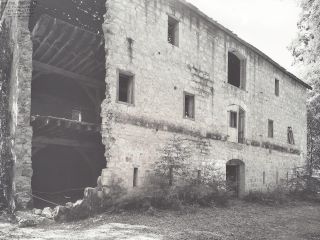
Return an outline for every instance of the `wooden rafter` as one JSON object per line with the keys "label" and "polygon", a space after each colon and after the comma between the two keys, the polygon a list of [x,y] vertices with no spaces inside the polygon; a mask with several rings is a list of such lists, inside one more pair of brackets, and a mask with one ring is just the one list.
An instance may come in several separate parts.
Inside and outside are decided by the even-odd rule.
{"label": "wooden rafter", "polygon": [[80,75],[76,73],[68,71],[64,69],[60,68],[34,60],[33,63],[33,69],[40,72],[47,73],[51,73],[63,76],[64,77],[74,80],[78,83],[81,84],[95,88],[99,88],[104,87],[104,83],[92,78],[86,76]]}

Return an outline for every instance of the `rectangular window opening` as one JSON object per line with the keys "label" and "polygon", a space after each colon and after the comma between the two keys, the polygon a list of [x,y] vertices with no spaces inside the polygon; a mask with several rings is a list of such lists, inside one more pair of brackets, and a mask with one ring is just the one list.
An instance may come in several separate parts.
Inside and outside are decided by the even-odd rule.
{"label": "rectangular window opening", "polygon": [[178,47],[179,45],[179,22],[175,19],[169,16],[168,17],[168,42],[173,45]]}
{"label": "rectangular window opening", "polygon": [[268,120],[268,136],[269,138],[273,138],[274,136],[274,124],[273,120]]}
{"label": "rectangular window opening", "polygon": [[118,92],[118,101],[121,102],[132,104],[133,104],[133,75],[131,75],[123,73],[119,73]]}
{"label": "rectangular window opening", "polygon": [[294,145],[295,143],[293,133],[292,127],[288,127],[287,134],[288,143]]}
{"label": "rectangular window opening", "polygon": [[279,86],[280,88],[279,84],[279,80],[277,79],[275,79],[275,95],[278,96],[279,96],[280,92]]}
{"label": "rectangular window opening", "polygon": [[185,93],[184,96],[184,117],[187,118],[194,119],[195,117],[195,96],[187,93]]}
{"label": "rectangular window opening", "polygon": [[266,176],[265,172],[263,172],[263,184],[265,184]]}
{"label": "rectangular window opening", "polygon": [[231,128],[237,128],[237,112],[233,111],[230,111],[230,120],[229,124]]}
{"label": "rectangular window opening", "polygon": [[134,168],[133,177],[133,187],[137,187],[138,181],[138,168]]}

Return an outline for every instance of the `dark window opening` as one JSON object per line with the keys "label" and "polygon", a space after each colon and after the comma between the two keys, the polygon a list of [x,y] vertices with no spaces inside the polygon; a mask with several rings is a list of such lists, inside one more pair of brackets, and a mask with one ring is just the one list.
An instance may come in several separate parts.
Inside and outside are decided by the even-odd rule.
{"label": "dark window opening", "polygon": [[279,182],[279,173],[280,172],[276,171],[276,183],[278,186]]}
{"label": "dark window opening", "polygon": [[134,168],[133,175],[133,187],[137,187],[138,181],[138,168]]}
{"label": "dark window opening", "polygon": [[118,96],[118,101],[127,103],[132,104],[133,104],[133,76],[131,75],[125,74],[123,73],[119,73],[119,77]]}
{"label": "dark window opening", "polygon": [[287,132],[288,143],[294,145],[295,143],[293,133],[292,127],[288,127]]}
{"label": "dark window opening", "polygon": [[195,117],[195,112],[194,114],[195,108],[195,99],[194,95],[189,94],[185,93],[184,100],[184,117],[192,119],[196,118]]}
{"label": "dark window opening", "polygon": [[229,124],[231,128],[237,128],[237,112],[233,111],[230,111],[230,120]]}
{"label": "dark window opening", "polygon": [[241,84],[241,60],[234,54],[230,52],[228,54],[228,83],[236,87],[240,88]]}
{"label": "dark window opening", "polygon": [[265,184],[266,176],[265,172],[263,172],[263,184]]}
{"label": "dark window opening", "polygon": [[277,79],[275,79],[275,95],[278,96],[279,96],[280,92],[279,85],[279,80]]}
{"label": "dark window opening", "polygon": [[175,46],[179,46],[179,22],[175,19],[169,16],[168,17],[168,42],[173,45]]}
{"label": "dark window opening", "polygon": [[273,120],[268,120],[268,136],[269,138],[273,138],[274,136],[274,124]]}

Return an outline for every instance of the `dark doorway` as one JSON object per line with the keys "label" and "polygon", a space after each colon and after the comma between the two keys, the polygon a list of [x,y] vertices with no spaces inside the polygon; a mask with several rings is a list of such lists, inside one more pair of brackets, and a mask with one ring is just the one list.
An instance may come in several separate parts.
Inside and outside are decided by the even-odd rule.
{"label": "dark doorway", "polygon": [[226,176],[227,186],[228,190],[232,193],[234,197],[242,197],[244,193],[245,181],[245,173],[244,164],[242,161],[238,160],[230,160],[226,165]]}
{"label": "dark doorway", "polygon": [[233,165],[227,165],[226,168],[226,178],[227,182],[228,190],[231,191],[234,196],[238,196],[239,188],[239,166]]}

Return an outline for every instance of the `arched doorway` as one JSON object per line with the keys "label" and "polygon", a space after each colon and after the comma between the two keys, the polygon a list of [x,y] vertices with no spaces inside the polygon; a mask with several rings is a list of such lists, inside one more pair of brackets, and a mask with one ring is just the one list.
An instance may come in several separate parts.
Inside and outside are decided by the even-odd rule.
{"label": "arched doorway", "polygon": [[227,186],[229,190],[233,193],[235,197],[240,197],[244,196],[245,192],[245,165],[243,161],[234,159],[227,162],[226,167],[226,176]]}

